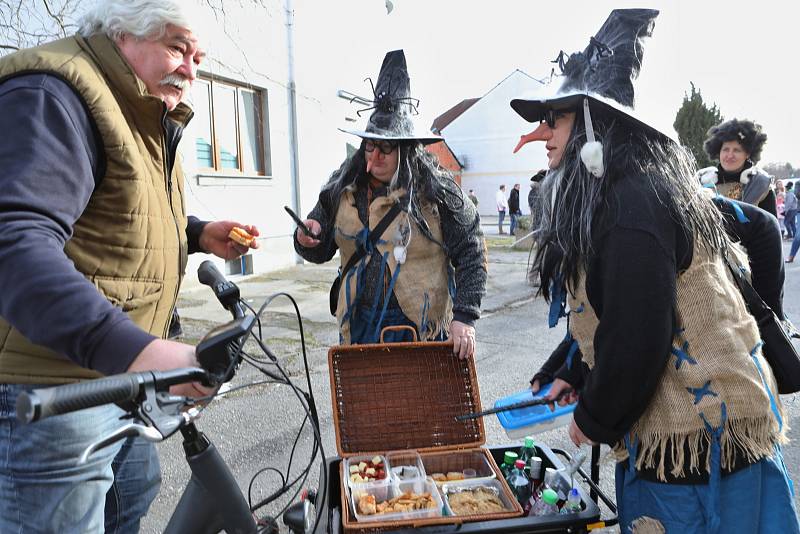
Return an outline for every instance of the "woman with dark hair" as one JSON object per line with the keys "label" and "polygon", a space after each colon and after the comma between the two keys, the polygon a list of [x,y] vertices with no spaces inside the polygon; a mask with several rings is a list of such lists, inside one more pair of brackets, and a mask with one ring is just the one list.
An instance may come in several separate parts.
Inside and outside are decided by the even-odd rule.
{"label": "woman with dark hair", "polygon": [[756,205],[777,217],[776,197],[772,178],[755,166],[760,159],[762,149],[767,137],[760,125],[748,120],[731,119],[711,128],[703,147],[711,159],[719,161],[718,166],[705,168],[698,171],[697,175],[703,185],[715,189],[723,196]]}
{"label": "woman with dark hair", "polygon": [[[362,137],[361,146],[332,175],[320,194],[318,202],[305,222],[316,237],[307,236],[298,230],[295,236],[295,250],[305,259],[317,263],[330,260],[338,248],[341,258],[341,283],[334,299],[342,344],[377,343],[385,326],[411,326],[421,340],[453,340],[455,353],[462,357],[473,356],[475,347],[475,323],[480,315],[480,306],[486,282],[486,258],[479,218],[474,205],[465,197],[449,172],[439,165],[436,156],[425,150],[424,145],[442,139],[433,134],[416,130],[411,117],[416,101],[409,96],[410,85],[403,51],[393,51],[386,55],[375,88],[374,110],[364,130],[347,132]],[[389,331],[383,341],[411,341],[408,330]],[[376,237],[372,235],[383,222],[384,227]]]}
{"label": "woman with dark hair", "polygon": [[[785,416],[773,374],[762,354],[758,328],[748,311],[729,269],[749,266],[729,237],[740,205],[714,199],[696,182],[691,158],[677,142],[634,113],[632,80],[639,74],[643,38],[651,34],[657,10],[615,10],[584,51],[570,55],[563,65],[563,83],[531,97],[512,100],[511,105],[524,119],[541,124],[519,142],[545,141],[550,169],[544,181],[532,275],[540,279],[541,291],[551,304],[551,325],[568,315],[568,336],[551,359],[566,362],[561,370],[551,367],[535,377],[533,387],[555,378],[548,398],[554,399],[571,384],[577,391],[566,398],[578,401],[568,434],[574,443],[606,443],[613,446],[617,461],[617,503],[623,532],[800,532],[780,447],[786,439]],[[752,229],[778,232],[768,214],[748,205]],[[756,247],[751,253],[754,270],[775,259]]]}

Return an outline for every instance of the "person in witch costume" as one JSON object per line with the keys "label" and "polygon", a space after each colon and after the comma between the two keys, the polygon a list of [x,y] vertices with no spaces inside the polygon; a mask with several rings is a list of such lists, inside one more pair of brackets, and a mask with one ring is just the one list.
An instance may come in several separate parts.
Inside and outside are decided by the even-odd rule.
{"label": "person in witch costume", "polygon": [[[512,108],[529,122],[541,122],[532,133],[522,136],[517,150],[529,141],[545,141],[550,168],[543,182],[537,247],[532,269],[551,305],[550,325],[568,316],[568,337],[556,353],[578,376],[554,381],[549,395],[552,400],[571,384],[577,388],[577,406],[568,432],[573,443],[606,443],[613,446],[617,461],[617,502],[622,532],[800,532],[780,445],[786,441],[786,419],[773,374],[762,354],[759,332],[730,273],[728,259],[739,268],[749,265],[729,236],[736,230],[767,228],[773,218],[757,207],[716,199],[694,179],[693,159],[673,138],[635,115],[632,80],[638,75],[643,54],[642,39],[651,35],[657,10],[614,10],[584,52],[559,56],[563,74],[541,93],[511,101]],[[764,268],[756,244],[749,253],[753,270]],[[547,378],[534,376],[534,390]],[[742,224],[737,209],[750,219]]]}
{"label": "person in witch costume", "polygon": [[700,169],[697,173],[697,177],[704,186],[715,189],[723,196],[759,206],[777,218],[777,201],[772,178],[756,166],[767,138],[760,125],[748,120],[731,119],[711,128],[703,147],[710,159],[719,161],[719,165]]}
{"label": "person in witch costume", "polygon": [[[472,357],[475,349],[475,323],[478,319],[487,276],[485,248],[477,210],[433,154],[425,150],[424,145],[442,140],[438,135],[416,129],[413,118],[418,101],[410,97],[410,82],[403,50],[386,53],[374,90],[374,108],[364,129],[346,132],[362,138],[360,148],[345,160],[323,188],[305,223],[318,237],[309,237],[298,231],[294,237],[296,252],[308,261],[320,263],[330,260],[338,248],[340,252],[342,270],[336,313],[342,344],[377,343],[385,326],[412,326],[420,340],[453,340],[455,353],[462,357]],[[387,332],[384,342],[409,341],[413,339],[408,329]],[[371,235],[386,217],[388,225],[375,240]],[[362,251],[363,255],[350,267],[349,262]]]}

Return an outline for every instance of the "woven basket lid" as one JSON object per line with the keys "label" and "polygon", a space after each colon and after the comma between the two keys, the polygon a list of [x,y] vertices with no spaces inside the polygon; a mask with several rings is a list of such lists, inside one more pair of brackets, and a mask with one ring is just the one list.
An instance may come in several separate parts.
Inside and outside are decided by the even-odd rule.
{"label": "woven basket lid", "polygon": [[338,346],[331,347],[328,354],[333,413],[338,454],[342,457],[404,449],[441,450],[479,447],[486,442],[482,418],[457,421],[456,416],[481,411],[480,397],[473,359],[459,360],[452,352],[452,342],[411,342],[402,343]]}

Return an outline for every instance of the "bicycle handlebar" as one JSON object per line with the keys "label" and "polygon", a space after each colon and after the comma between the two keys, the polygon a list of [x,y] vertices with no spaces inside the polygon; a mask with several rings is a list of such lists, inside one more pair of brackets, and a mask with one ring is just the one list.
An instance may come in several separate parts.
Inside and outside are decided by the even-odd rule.
{"label": "bicycle handlebar", "polygon": [[96,380],[65,385],[57,388],[35,389],[30,392],[24,392],[19,395],[16,407],[17,416],[18,420],[29,423],[51,416],[111,403],[123,402],[133,400],[139,393],[139,377],[135,374],[125,374]]}
{"label": "bicycle handlebar", "polygon": [[116,375],[89,381],[48,388],[35,389],[29,392],[22,392],[18,397],[16,409],[18,420],[28,424],[47,417],[112,403],[117,404],[136,400],[143,393],[145,386],[166,387],[180,383],[202,380],[206,377],[206,371],[198,368],[187,368],[167,371],[149,371]]}
{"label": "bicycle handlebar", "polygon": [[219,301],[226,310],[230,311],[235,320],[244,316],[244,311],[239,303],[240,299],[240,294],[239,289],[236,285],[229,281],[221,274],[212,261],[206,260],[198,267],[198,279],[201,283],[210,287]]}
{"label": "bicycle handlebar", "polygon": [[213,262],[209,260],[205,260],[201,264],[198,269],[197,275],[200,282],[201,283],[208,286],[213,287],[227,284],[228,282],[215,266]]}

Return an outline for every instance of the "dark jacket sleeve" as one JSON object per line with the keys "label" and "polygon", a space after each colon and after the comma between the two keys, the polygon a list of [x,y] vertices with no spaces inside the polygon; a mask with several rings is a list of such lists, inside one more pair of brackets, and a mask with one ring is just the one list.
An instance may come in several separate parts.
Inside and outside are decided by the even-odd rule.
{"label": "dark jacket sleeve", "polygon": [[207,252],[200,248],[199,240],[204,228],[208,221],[203,221],[194,216],[188,216],[186,232],[188,245],[188,253],[191,254],[199,252]]}
{"label": "dark jacket sleeve", "polygon": [[[783,320],[784,314],[782,305],[785,274],[781,232],[777,219],[769,213],[754,205],[721,197],[715,197],[714,202],[723,214],[723,218],[727,232],[732,239],[741,243],[748,255],[752,276],[752,285],[764,301]],[[747,222],[739,221],[735,207],[739,208],[746,218]]]}
{"label": "dark jacket sleeve", "polygon": [[103,152],[92,130],[91,120],[78,97],[65,83],[50,75],[27,75],[0,83],[0,131],[8,133],[0,144],[0,292],[0,314],[30,340],[65,355],[78,364],[108,374],[124,371],[135,357],[154,337],[137,327],[120,309],[116,308],[77,270],[64,252],[65,243],[72,235],[72,227],[84,210],[93,192]]}
{"label": "dark jacket sleeve", "polygon": [[516,188],[512,188],[508,200],[509,210],[511,214],[516,214],[520,211],[519,202],[519,192]]}
{"label": "dark jacket sleeve", "polygon": [[579,389],[582,387],[587,368],[582,361],[582,354],[579,348],[574,352],[571,363],[567,362],[567,358],[574,342],[570,335],[559,344],[545,363],[535,375],[530,379],[531,384],[538,379],[541,385],[547,384],[558,378],[568,383],[575,389]]}
{"label": "dark jacket sleeve", "polygon": [[487,263],[485,243],[480,225],[480,217],[474,205],[464,197],[459,188],[455,187],[456,194],[462,199],[454,204],[461,207],[457,213],[443,203],[439,203],[441,225],[445,250],[455,271],[455,296],[453,306],[454,320],[473,325],[480,316],[481,303],[485,290],[487,275]]}
{"label": "dark jacket sleeve", "polygon": [[293,235],[293,240],[295,251],[306,260],[315,263],[324,263],[330,260],[334,255],[338,248],[335,241],[335,225],[333,200],[328,189],[323,189],[319,196],[318,202],[305,219],[312,219],[318,221],[321,226],[321,234],[319,237],[320,243],[316,247],[310,248],[303,247],[297,240],[297,232],[295,231]]}
{"label": "dark jacket sleeve", "polygon": [[619,440],[642,414],[652,398],[669,357],[673,332],[673,306],[676,284],[676,267],[674,251],[667,252],[655,237],[642,230],[616,227],[608,234],[599,247],[599,258],[591,265],[593,286],[587,285],[590,301],[597,314],[599,321],[594,340],[595,364],[586,378],[574,416],[579,428],[594,441],[611,444]]}

